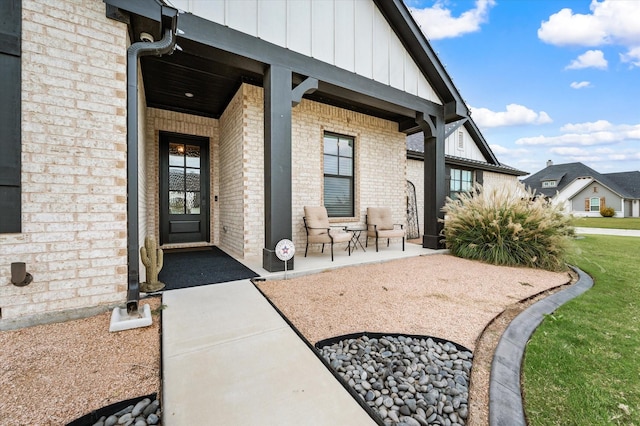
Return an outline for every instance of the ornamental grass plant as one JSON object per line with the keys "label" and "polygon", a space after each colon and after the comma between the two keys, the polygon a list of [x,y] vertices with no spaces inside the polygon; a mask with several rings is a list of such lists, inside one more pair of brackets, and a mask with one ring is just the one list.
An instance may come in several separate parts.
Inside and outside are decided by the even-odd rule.
{"label": "ornamental grass plant", "polygon": [[478,184],[473,191],[462,193],[455,199],[448,198],[443,209],[445,213],[443,234],[445,238],[447,248],[456,256],[469,259],[478,260],[497,265],[533,267],[554,271],[566,270],[565,257],[574,233],[570,217],[564,214],[560,206],[551,204],[542,197],[535,197],[533,192],[527,190],[521,185],[512,185],[486,190]]}

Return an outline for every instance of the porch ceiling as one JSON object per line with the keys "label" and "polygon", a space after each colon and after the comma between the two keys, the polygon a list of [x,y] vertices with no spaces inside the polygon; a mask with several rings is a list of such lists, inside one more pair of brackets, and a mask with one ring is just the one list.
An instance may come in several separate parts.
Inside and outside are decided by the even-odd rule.
{"label": "porch ceiling", "polygon": [[[215,118],[219,118],[238,89],[242,82],[262,87],[265,65],[205,46],[200,46],[178,39],[178,44],[183,50],[176,50],[173,54],[160,57],[149,56],[141,58],[143,80],[147,105],[156,108]],[[381,105],[376,107],[356,93],[322,84],[313,94],[305,95],[304,98],[400,123],[408,118],[399,111],[393,111],[391,105]],[[294,74],[292,80],[294,87],[304,80],[305,76]],[[188,97],[186,93],[191,93],[194,97]]]}
{"label": "porch ceiling", "polygon": [[[141,58],[142,74],[147,105],[151,107],[207,117],[219,118],[242,83],[248,83],[262,87],[264,74],[268,66],[261,62],[196,42],[189,39],[178,37],[177,45],[183,50],[176,49],[173,54],[160,57],[146,56]],[[341,88],[321,81],[317,90],[304,98],[400,123],[404,122],[415,112],[363,94]],[[132,37],[138,39],[137,34],[143,31],[151,34],[158,40],[160,36],[157,24],[143,17],[135,16],[132,20]],[[293,88],[301,83],[307,76],[294,73],[292,79]],[[187,97],[185,93],[191,93],[194,97]]]}

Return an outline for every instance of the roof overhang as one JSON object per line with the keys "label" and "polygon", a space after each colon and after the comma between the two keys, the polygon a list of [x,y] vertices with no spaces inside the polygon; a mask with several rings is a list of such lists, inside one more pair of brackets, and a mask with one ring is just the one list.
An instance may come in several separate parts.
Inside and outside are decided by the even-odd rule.
{"label": "roof overhang", "polygon": [[[477,170],[481,170],[500,173],[515,176],[523,176],[529,173],[507,166],[498,164],[492,164],[480,161],[467,159],[449,155],[445,155],[445,164]],[[414,160],[424,161],[424,153],[422,152],[407,150],[407,158]]]}
{"label": "roof overhang", "polygon": [[[145,93],[148,106],[203,116],[218,118],[241,84],[246,83],[262,86],[265,70],[272,64],[281,65],[292,70],[294,87],[309,76],[318,80],[318,89],[304,98],[396,122],[402,132],[409,133],[417,131],[415,120],[419,112],[450,121],[469,115],[467,109],[451,80],[402,1],[373,1],[390,23],[444,103],[441,105],[348,71],[188,13],[181,13],[178,18],[179,35],[177,43],[180,49],[170,56],[141,58]],[[107,5],[108,16],[128,23],[132,42],[140,41],[140,33],[145,32],[159,40],[162,1],[158,0],[103,0]]]}

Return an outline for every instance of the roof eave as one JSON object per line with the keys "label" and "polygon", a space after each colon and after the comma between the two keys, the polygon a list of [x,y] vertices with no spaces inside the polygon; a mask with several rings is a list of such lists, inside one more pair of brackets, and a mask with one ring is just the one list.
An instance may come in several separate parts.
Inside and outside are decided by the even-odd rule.
{"label": "roof eave", "polygon": [[373,0],[378,8],[394,30],[426,77],[443,101],[445,122],[453,122],[469,116],[468,108],[440,60],[406,6],[402,0]]}

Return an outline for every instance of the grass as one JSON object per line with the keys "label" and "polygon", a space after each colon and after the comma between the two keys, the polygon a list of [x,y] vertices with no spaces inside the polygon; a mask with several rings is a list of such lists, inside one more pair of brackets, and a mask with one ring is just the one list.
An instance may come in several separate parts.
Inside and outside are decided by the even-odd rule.
{"label": "grass", "polygon": [[525,409],[530,425],[640,425],[640,292],[638,256],[640,252],[640,239],[636,237],[589,236],[576,241],[576,248],[569,261],[594,278],[594,287],[581,296],[569,302],[547,317],[533,335],[527,347],[523,368],[523,382]]}
{"label": "grass", "polygon": [[610,229],[625,229],[640,230],[640,218],[616,218],[594,217],[587,218],[574,218],[572,222],[572,226],[581,227],[607,228]]}

